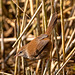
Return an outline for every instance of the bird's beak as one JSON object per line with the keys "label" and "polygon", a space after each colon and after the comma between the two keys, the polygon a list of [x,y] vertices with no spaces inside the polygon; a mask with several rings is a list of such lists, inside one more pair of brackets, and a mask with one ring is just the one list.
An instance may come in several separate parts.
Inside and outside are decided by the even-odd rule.
{"label": "bird's beak", "polygon": [[[20,56],[24,56],[23,55],[23,50],[19,51],[18,51],[14,57]],[[21,51],[22,53],[20,53]]]}
{"label": "bird's beak", "polygon": [[18,52],[14,57],[15,59],[18,55],[19,56]]}

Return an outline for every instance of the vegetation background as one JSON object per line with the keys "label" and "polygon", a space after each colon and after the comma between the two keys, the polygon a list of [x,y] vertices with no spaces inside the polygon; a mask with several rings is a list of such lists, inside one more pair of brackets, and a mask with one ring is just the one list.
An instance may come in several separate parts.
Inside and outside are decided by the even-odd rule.
{"label": "vegetation background", "polygon": [[[0,0],[0,75],[75,75],[75,0]],[[58,18],[56,27],[52,32],[51,38],[53,45],[52,49],[50,52],[50,57],[34,61],[30,61],[28,62],[22,57],[18,57],[14,58],[15,55],[19,48],[26,44],[39,35],[45,33],[46,30],[48,26],[49,21],[53,13],[54,13],[57,12],[58,14]],[[16,44],[17,42],[17,46]]]}

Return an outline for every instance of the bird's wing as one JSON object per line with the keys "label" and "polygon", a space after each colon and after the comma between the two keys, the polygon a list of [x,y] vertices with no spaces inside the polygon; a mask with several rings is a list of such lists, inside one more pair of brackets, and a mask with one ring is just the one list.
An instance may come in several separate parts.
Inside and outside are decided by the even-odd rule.
{"label": "bird's wing", "polygon": [[48,37],[48,35],[46,34],[42,34],[36,38],[40,39],[38,40],[41,40]]}
{"label": "bird's wing", "polygon": [[36,58],[41,52],[42,52],[44,47],[47,45],[50,40],[48,38],[46,39],[40,40],[40,41],[36,47],[36,51],[34,55],[35,55]]}

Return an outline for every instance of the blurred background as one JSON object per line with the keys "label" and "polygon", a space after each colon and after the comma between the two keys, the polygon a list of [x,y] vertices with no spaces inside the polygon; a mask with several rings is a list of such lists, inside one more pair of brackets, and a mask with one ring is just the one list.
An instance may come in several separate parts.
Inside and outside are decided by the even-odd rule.
{"label": "blurred background", "polygon": [[[0,0],[0,75],[75,75],[75,0]],[[27,60],[29,61],[25,61],[25,58],[21,57],[14,57],[16,53],[19,49],[20,48],[29,42],[36,37],[41,34],[44,34],[48,26],[49,20],[53,13],[55,13],[56,11],[58,15],[57,24],[53,31],[52,32],[51,38],[50,38],[52,42],[52,49],[50,52],[50,53],[49,57],[42,59],[33,61]],[[22,38],[18,41],[17,45],[15,45],[14,44],[16,40],[17,40],[19,36]],[[23,32],[23,35],[24,36],[20,36],[22,34]],[[24,34],[23,31],[24,29],[25,29]],[[13,45],[15,46],[13,47],[12,47]]]}

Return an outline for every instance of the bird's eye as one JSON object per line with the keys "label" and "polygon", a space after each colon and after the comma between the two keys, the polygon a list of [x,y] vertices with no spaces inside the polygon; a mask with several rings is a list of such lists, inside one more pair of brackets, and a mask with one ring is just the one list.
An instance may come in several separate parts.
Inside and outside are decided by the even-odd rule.
{"label": "bird's eye", "polygon": [[21,51],[18,53],[21,54],[23,52]]}

